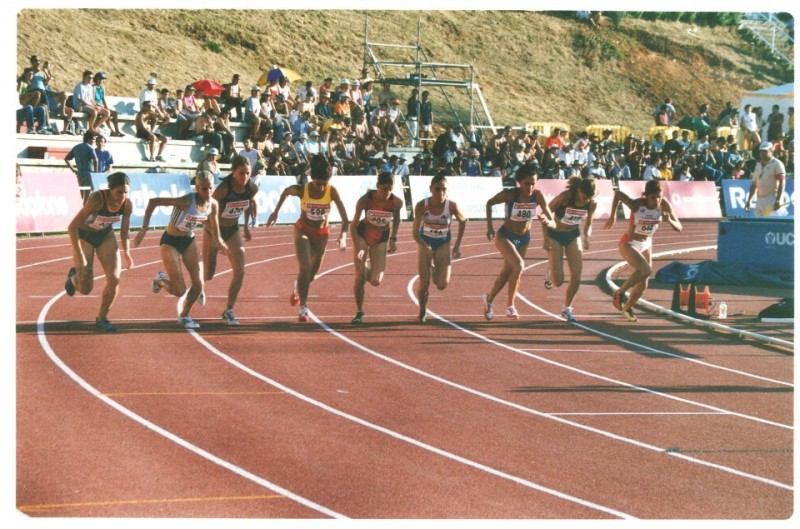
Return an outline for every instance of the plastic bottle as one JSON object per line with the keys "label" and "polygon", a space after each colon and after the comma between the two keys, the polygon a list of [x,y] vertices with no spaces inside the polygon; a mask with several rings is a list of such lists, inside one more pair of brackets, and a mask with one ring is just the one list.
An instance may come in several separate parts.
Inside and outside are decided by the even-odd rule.
{"label": "plastic bottle", "polygon": [[727,317],[727,307],[726,303],[723,300],[719,305],[718,319],[726,319]]}

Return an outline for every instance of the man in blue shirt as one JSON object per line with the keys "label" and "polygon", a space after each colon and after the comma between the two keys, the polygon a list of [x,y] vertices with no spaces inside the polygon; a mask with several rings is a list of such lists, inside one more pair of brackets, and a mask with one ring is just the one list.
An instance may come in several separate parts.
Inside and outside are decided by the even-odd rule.
{"label": "man in blue shirt", "polygon": [[[74,146],[65,158],[65,162],[71,171],[77,175],[79,186],[86,188],[81,190],[84,199],[89,195],[92,186],[91,175],[92,172],[98,172],[98,159],[93,145],[96,134],[91,131],[87,131],[83,137],[83,142]],[[74,166],[70,163],[74,158],[76,165]]]}
{"label": "man in blue shirt", "polygon": [[102,135],[98,135],[95,140],[96,144],[95,152],[98,160],[98,168],[97,172],[104,173],[110,173],[113,168],[114,161],[113,157],[109,151],[105,150],[106,140]]}

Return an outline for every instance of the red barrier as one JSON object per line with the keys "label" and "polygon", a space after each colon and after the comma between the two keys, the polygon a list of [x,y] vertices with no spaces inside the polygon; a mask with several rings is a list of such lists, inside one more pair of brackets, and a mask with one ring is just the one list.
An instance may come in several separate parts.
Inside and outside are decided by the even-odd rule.
{"label": "red barrier", "polygon": [[69,223],[82,206],[81,196],[75,175],[68,172],[22,174],[17,190],[16,205],[16,233],[61,232],[66,231]]}
{"label": "red barrier", "polygon": [[[664,192],[664,196],[672,205],[676,216],[680,219],[718,219],[723,218],[717,190],[714,182],[708,181],[689,182],[675,181],[661,181]],[[619,185],[620,190],[632,198],[637,198],[641,196],[647,183],[643,181],[621,181]],[[623,205],[625,216],[629,216],[629,209]]]}

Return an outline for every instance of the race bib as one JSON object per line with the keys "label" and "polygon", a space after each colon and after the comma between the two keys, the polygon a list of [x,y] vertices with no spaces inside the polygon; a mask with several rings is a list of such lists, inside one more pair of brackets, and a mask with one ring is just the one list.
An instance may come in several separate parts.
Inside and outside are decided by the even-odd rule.
{"label": "race bib", "polygon": [[232,219],[238,219],[244,211],[248,208],[250,204],[250,200],[243,200],[239,201],[232,201],[227,203],[224,209],[221,213],[221,218]]}
{"label": "race bib", "polygon": [[389,212],[380,210],[367,210],[365,217],[367,222],[372,225],[380,228],[384,228],[389,225],[393,218],[393,212]]}
{"label": "race bib", "polygon": [[537,204],[533,203],[520,203],[514,202],[509,217],[511,221],[526,222],[531,221],[536,215]]}
{"label": "race bib", "polygon": [[94,229],[99,231],[108,227],[121,220],[121,215],[109,216],[104,216],[98,215],[89,223],[87,223],[87,227]]}
{"label": "race bib", "polygon": [[202,216],[186,215],[182,223],[175,226],[181,231],[188,232],[192,231],[203,224],[206,220],[208,216]]}
{"label": "race bib", "polygon": [[327,217],[330,212],[331,207],[330,203],[324,204],[317,204],[309,202],[307,203],[306,218],[315,221],[324,221]]}
{"label": "race bib", "polygon": [[636,225],[634,230],[636,234],[645,235],[652,235],[658,228],[660,221],[656,220],[643,219],[638,221]]}
{"label": "race bib", "polygon": [[562,224],[567,225],[579,225],[587,218],[588,214],[588,210],[572,208],[566,207],[564,215],[561,220]]}

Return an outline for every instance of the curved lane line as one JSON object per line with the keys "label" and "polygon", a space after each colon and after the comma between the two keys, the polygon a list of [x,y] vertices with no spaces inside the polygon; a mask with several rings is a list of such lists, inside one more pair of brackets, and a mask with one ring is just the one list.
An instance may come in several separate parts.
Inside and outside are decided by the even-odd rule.
{"label": "curved lane line", "polygon": [[49,344],[44,329],[47,314],[52,305],[66,293],[62,292],[51,299],[43,308],[37,320],[37,334],[40,344],[51,361],[69,377],[90,394],[124,415],[159,435],[196,454],[203,458],[267,489],[282,495],[310,509],[333,518],[348,518],[343,515],[307,499],[237,466],[205,450],[162,428],[108,397],[92,386],[62,361]]}

